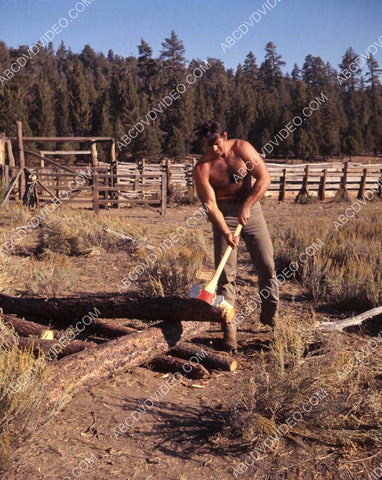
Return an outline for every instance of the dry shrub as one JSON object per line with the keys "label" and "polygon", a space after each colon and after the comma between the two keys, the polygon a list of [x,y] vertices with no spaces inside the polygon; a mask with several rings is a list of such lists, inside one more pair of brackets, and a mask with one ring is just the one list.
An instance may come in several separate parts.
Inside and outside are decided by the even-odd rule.
{"label": "dry shrub", "polygon": [[[382,400],[380,366],[382,354],[377,347],[359,363],[353,361],[359,351],[365,351],[365,344],[371,340],[334,333],[317,333],[314,329],[315,316],[311,316],[299,324],[287,317],[282,318],[276,328],[268,357],[261,351],[255,360],[255,374],[241,394],[241,400],[231,409],[229,435],[237,439],[245,451],[264,448],[264,441],[271,437],[273,442],[266,451],[263,460],[255,463],[252,472],[255,478],[298,478],[295,467],[303,465],[308,473],[303,478],[319,478],[323,471],[317,459],[327,454],[328,448],[336,447],[335,456],[329,456],[327,462],[340,460],[338,466],[345,465],[356,470],[357,464],[348,461],[366,457],[365,466],[372,464],[373,453],[378,452],[382,441],[381,425],[382,419]],[[285,433],[277,429],[297,412],[303,417]],[[311,409],[308,413],[302,408],[312,398]],[[287,465],[284,460],[293,453],[295,461]],[[329,472],[338,471],[333,463],[327,463]],[[354,365],[347,374],[343,375],[343,366]],[[262,476],[266,472],[270,477]],[[334,479],[336,475],[327,477]]]}
{"label": "dry shrub", "polygon": [[[363,310],[377,306],[382,303],[382,246],[379,240],[382,236],[382,224],[374,214],[368,218],[355,218],[352,222],[336,231],[333,225],[328,225],[322,222],[313,226],[307,221],[298,225],[276,230],[275,239],[275,258],[277,269],[280,272],[292,262],[298,262],[300,267],[294,276],[301,284],[304,293],[315,301],[322,300],[348,310]],[[299,260],[300,254],[305,252],[310,245],[320,239],[324,245],[304,263]]]}
{"label": "dry shrub", "polygon": [[[28,350],[20,350],[15,343],[17,336],[14,331],[6,327],[0,318],[0,332],[2,337],[6,337],[11,340],[8,344],[1,343],[0,348],[0,436],[0,471],[7,467],[10,461],[14,450],[33,432],[48,419],[46,408],[46,388],[47,370],[40,369],[32,376],[28,375],[35,361],[34,355]],[[27,380],[23,387],[13,393],[9,389],[24,373]]]}
{"label": "dry shrub", "polygon": [[67,262],[65,258],[58,255],[52,254],[44,259],[46,260],[42,262],[31,261],[29,275],[26,276],[25,283],[27,292],[47,299],[51,298],[55,298],[62,295],[64,291],[69,291],[74,284],[75,286],[75,274],[71,266]]}
{"label": "dry shrub", "polygon": [[[66,208],[52,214],[46,219],[42,223],[39,236],[39,243],[38,250],[43,251],[48,249],[54,252],[70,256],[75,255],[87,255],[101,254],[101,249],[110,252],[116,252],[122,250],[131,253],[148,244],[148,240],[143,227],[139,227],[128,224],[125,219],[115,216],[95,216],[93,213]],[[134,239],[131,241],[124,240],[105,231],[105,228],[122,235]]]}
{"label": "dry shrub", "polygon": [[196,283],[201,272],[203,263],[206,258],[206,251],[203,234],[201,230],[189,230],[180,241],[161,256],[158,256],[158,261],[147,269],[147,276],[150,282],[140,285],[140,293],[145,296],[187,295],[192,285]]}

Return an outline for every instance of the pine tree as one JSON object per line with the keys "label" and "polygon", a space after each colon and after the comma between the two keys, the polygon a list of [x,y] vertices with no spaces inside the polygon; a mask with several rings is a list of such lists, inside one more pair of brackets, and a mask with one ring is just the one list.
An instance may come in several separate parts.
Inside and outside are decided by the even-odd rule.
{"label": "pine tree", "polygon": [[69,116],[73,133],[81,136],[90,134],[91,128],[92,110],[89,101],[89,89],[84,76],[82,65],[78,57],[75,57],[71,72],[68,79],[69,97]]}
{"label": "pine tree", "polygon": [[260,77],[263,81],[266,87],[279,87],[283,77],[281,68],[287,64],[282,59],[282,57],[277,51],[276,45],[272,42],[268,42],[265,47],[266,52],[264,62],[261,64],[259,73]]}

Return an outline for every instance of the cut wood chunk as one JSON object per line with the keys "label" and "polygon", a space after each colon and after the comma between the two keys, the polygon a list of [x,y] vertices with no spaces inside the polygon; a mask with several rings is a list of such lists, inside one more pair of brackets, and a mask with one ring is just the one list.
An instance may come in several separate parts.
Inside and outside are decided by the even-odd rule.
{"label": "cut wood chunk", "polygon": [[382,314],[382,306],[380,306],[353,317],[347,319],[341,320],[334,322],[319,322],[318,328],[322,329],[342,331],[345,328],[352,326],[359,325],[366,320]]}
{"label": "cut wood chunk", "polygon": [[26,337],[30,336],[34,336],[42,338],[43,334],[44,335],[51,330],[45,325],[39,324],[34,322],[19,318],[13,315],[5,314],[1,314],[0,319],[2,319],[6,325],[12,326],[17,333],[21,336]]}
{"label": "cut wood chunk", "polygon": [[133,333],[100,345],[95,348],[91,348],[66,357],[51,366],[50,389],[50,400],[53,402],[60,398],[64,385],[68,392],[78,390],[86,385],[100,382],[119,372],[123,372],[130,368],[140,365],[151,360],[157,356],[164,353],[176,345],[179,341],[198,336],[209,330],[210,326],[208,322],[182,322],[174,323],[162,322],[158,325],[147,328],[141,332]]}
{"label": "cut wood chunk", "polygon": [[230,371],[235,371],[237,368],[237,361],[227,354],[221,354],[205,347],[200,347],[191,343],[182,342],[168,352],[169,355],[182,358],[194,362],[198,362],[207,368],[212,369]]}
{"label": "cut wood chunk", "polygon": [[203,365],[189,362],[185,360],[178,358],[172,357],[165,355],[161,355],[156,357],[148,363],[148,366],[161,371],[174,373],[178,372],[182,375],[188,377],[192,379],[199,379],[204,378],[209,376],[209,373]]}
{"label": "cut wood chunk", "polygon": [[0,307],[5,312],[27,316],[32,314],[38,317],[48,319],[58,325],[67,326],[71,324],[77,319],[87,316],[96,309],[100,312],[98,318],[125,318],[147,320],[165,320],[170,322],[189,321],[212,322],[223,322],[223,312],[201,300],[184,297],[164,297],[129,299],[123,296],[96,296],[70,297],[48,300],[37,298],[19,298],[0,294]]}

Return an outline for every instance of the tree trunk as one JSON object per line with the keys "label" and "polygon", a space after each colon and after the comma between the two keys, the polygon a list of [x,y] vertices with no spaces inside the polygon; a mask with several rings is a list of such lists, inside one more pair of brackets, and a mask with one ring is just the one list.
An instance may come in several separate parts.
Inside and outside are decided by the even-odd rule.
{"label": "tree trunk", "polygon": [[[45,340],[33,338],[19,337],[16,342],[20,349],[31,349],[36,356],[42,353],[46,354],[58,359],[84,350],[88,348],[93,348],[97,347],[97,344],[93,342],[86,342],[77,340],[69,342],[67,345],[63,346],[56,340]],[[2,341],[9,345],[15,342],[14,338],[7,336]]]}
{"label": "tree trunk", "polygon": [[347,319],[341,320],[334,322],[319,322],[318,326],[320,329],[335,330],[342,332],[343,329],[352,326],[358,325],[366,320],[382,314],[382,306],[380,306],[353,317]]}
{"label": "tree trunk", "polygon": [[95,296],[71,297],[47,300],[38,298],[12,297],[0,293],[0,306],[4,312],[18,314],[26,317],[31,316],[49,319],[57,325],[59,320],[61,326],[72,324],[76,320],[87,315],[96,308],[100,311],[101,318],[125,318],[147,320],[165,320],[171,322],[187,321],[214,322],[223,322],[223,316],[221,311],[201,300],[184,297],[162,297],[130,299],[121,295],[116,297],[108,296]]}
{"label": "tree trunk", "polygon": [[207,331],[210,327],[210,323],[194,322],[181,322],[173,324],[162,322],[158,325],[147,328],[143,331],[126,335],[118,339],[110,341],[93,348],[70,355],[55,363],[51,368],[50,385],[51,389],[50,400],[55,402],[60,396],[65,383],[71,392],[91,383],[99,382],[119,372],[125,371],[129,368],[140,365],[151,360],[160,354],[164,353],[176,345],[179,341],[197,336]]}
{"label": "tree trunk", "polygon": [[0,314],[0,319],[7,325],[11,325],[19,335],[23,337],[27,337],[32,335],[41,338],[44,333],[50,330],[48,326],[43,325],[23,319],[21,319],[13,315]]}
{"label": "tree trunk", "polygon": [[[18,334],[23,337],[35,336],[41,339],[44,332],[50,331],[49,327],[29,320],[21,319],[13,315],[5,314],[0,315],[0,319],[3,319],[4,323],[11,325]],[[136,329],[129,327],[115,325],[110,321],[95,318],[90,325],[86,326],[86,334],[91,334],[102,335],[108,338],[117,338],[124,335],[137,332]],[[54,336],[55,338],[59,338],[63,333],[63,331],[53,330]],[[64,323],[69,324],[69,319],[68,322],[61,322]]]}
{"label": "tree trunk", "polygon": [[209,376],[209,373],[203,365],[199,364],[191,363],[185,360],[178,358],[171,357],[166,355],[161,355],[156,357],[147,364],[151,367],[160,371],[169,372],[175,373],[178,372],[184,376],[194,379],[201,379]]}
{"label": "tree trunk", "polygon": [[167,354],[193,362],[198,361],[204,366],[209,369],[231,371],[235,371],[237,368],[237,361],[232,358],[227,354],[220,354],[205,347],[200,347],[191,343],[180,342],[177,346],[170,350]]}

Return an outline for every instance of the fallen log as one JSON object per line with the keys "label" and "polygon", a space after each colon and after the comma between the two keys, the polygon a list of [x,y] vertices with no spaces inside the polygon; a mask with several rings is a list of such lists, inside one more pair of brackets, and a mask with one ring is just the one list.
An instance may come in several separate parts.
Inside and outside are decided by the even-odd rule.
{"label": "fallen log", "polygon": [[165,372],[170,372],[174,373],[178,372],[182,375],[188,377],[192,379],[200,379],[208,377],[210,374],[204,366],[200,364],[190,363],[189,361],[178,358],[173,357],[166,355],[159,355],[152,360],[146,365],[160,371]]}
{"label": "fallen log", "polygon": [[319,329],[334,330],[341,332],[344,330],[342,329],[352,326],[359,325],[366,320],[374,317],[378,315],[382,314],[382,306],[380,306],[353,317],[347,319],[341,320],[334,322],[319,322],[318,327]]}
{"label": "fallen log", "polygon": [[102,335],[108,338],[118,338],[124,335],[133,333],[137,332],[137,329],[131,327],[127,327],[122,325],[114,325],[109,321],[102,319],[93,319],[92,323],[86,327],[86,333],[93,334]]}
{"label": "fallen log", "polygon": [[133,333],[105,343],[93,348],[70,355],[55,363],[51,366],[50,387],[50,400],[54,402],[61,397],[64,386],[68,393],[92,383],[98,383],[119,372],[123,372],[130,368],[138,366],[151,360],[160,354],[164,353],[173,347],[181,340],[185,340],[199,335],[209,330],[210,324],[206,322],[182,322],[172,323],[162,322],[155,326],[147,328],[141,332]]}
{"label": "fallen log", "polygon": [[[2,314],[0,317],[4,322],[6,324],[11,325],[18,334],[23,337],[34,336],[39,338],[43,338],[50,332],[52,332],[49,327],[29,320],[22,319],[10,314]],[[108,338],[117,338],[124,335],[136,332],[136,329],[129,327],[114,325],[106,320],[100,319],[93,319],[92,323],[86,327],[86,333],[91,334],[102,335]],[[63,333],[63,331],[53,330],[54,338],[59,338]]]}
{"label": "fallen log", "polygon": [[48,332],[50,331],[49,327],[45,325],[39,324],[34,322],[19,318],[13,315],[5,314],[1,314],[0,319],[7,325],[12,326],[15,331],[22,337],[35,336],[40,338]]}
{"label": "fallen log", "polygon": [[168,352],[169,355],[181,358],[192,362],[192,360],[200,362],[200,364],[209,369],[229,371],[235,371],[237,368],[237,361],[229,356],[228,354],[221,354],[205,347],[200,347],[191,343],[181,342]]}
{"label": "fallen log", "polygon": [[41,298],[15,297],[0,294],[0,307],[6,313],[18,314],[27,317],[32,314],[37,317],[49,319],[53,323],[65,326],[72,324],[74,319],[78,319],[87,315],[96,308],[100,311],[100,315],[104,318],[125,318],[147,320],[166,320],[170,322],[188,321],[213,322],[223,322],[223,312],[201,300],[191,298],[175,297],[162,297],[130,299],[121,295],[116,297],[110,296],[97,296],[91,295],[79,297],[70,297],[46,300]]}
{"label": "fallen log", "polygon": [[93,342],[87,342],[75,340],[64,346],[60,344],[57,340],[46,340],[35,338],[30,338],[22,337],[14,338],[9,336],[2,339],[2,343],[5,343],[9,346],[16,342],[19,348],[24,349],[32,350],[33,354],[37,356],[42,353],[58,359],[62,358],[68,355],[71,355],[89,348],[93,348],[97,347],[97,344]]}

